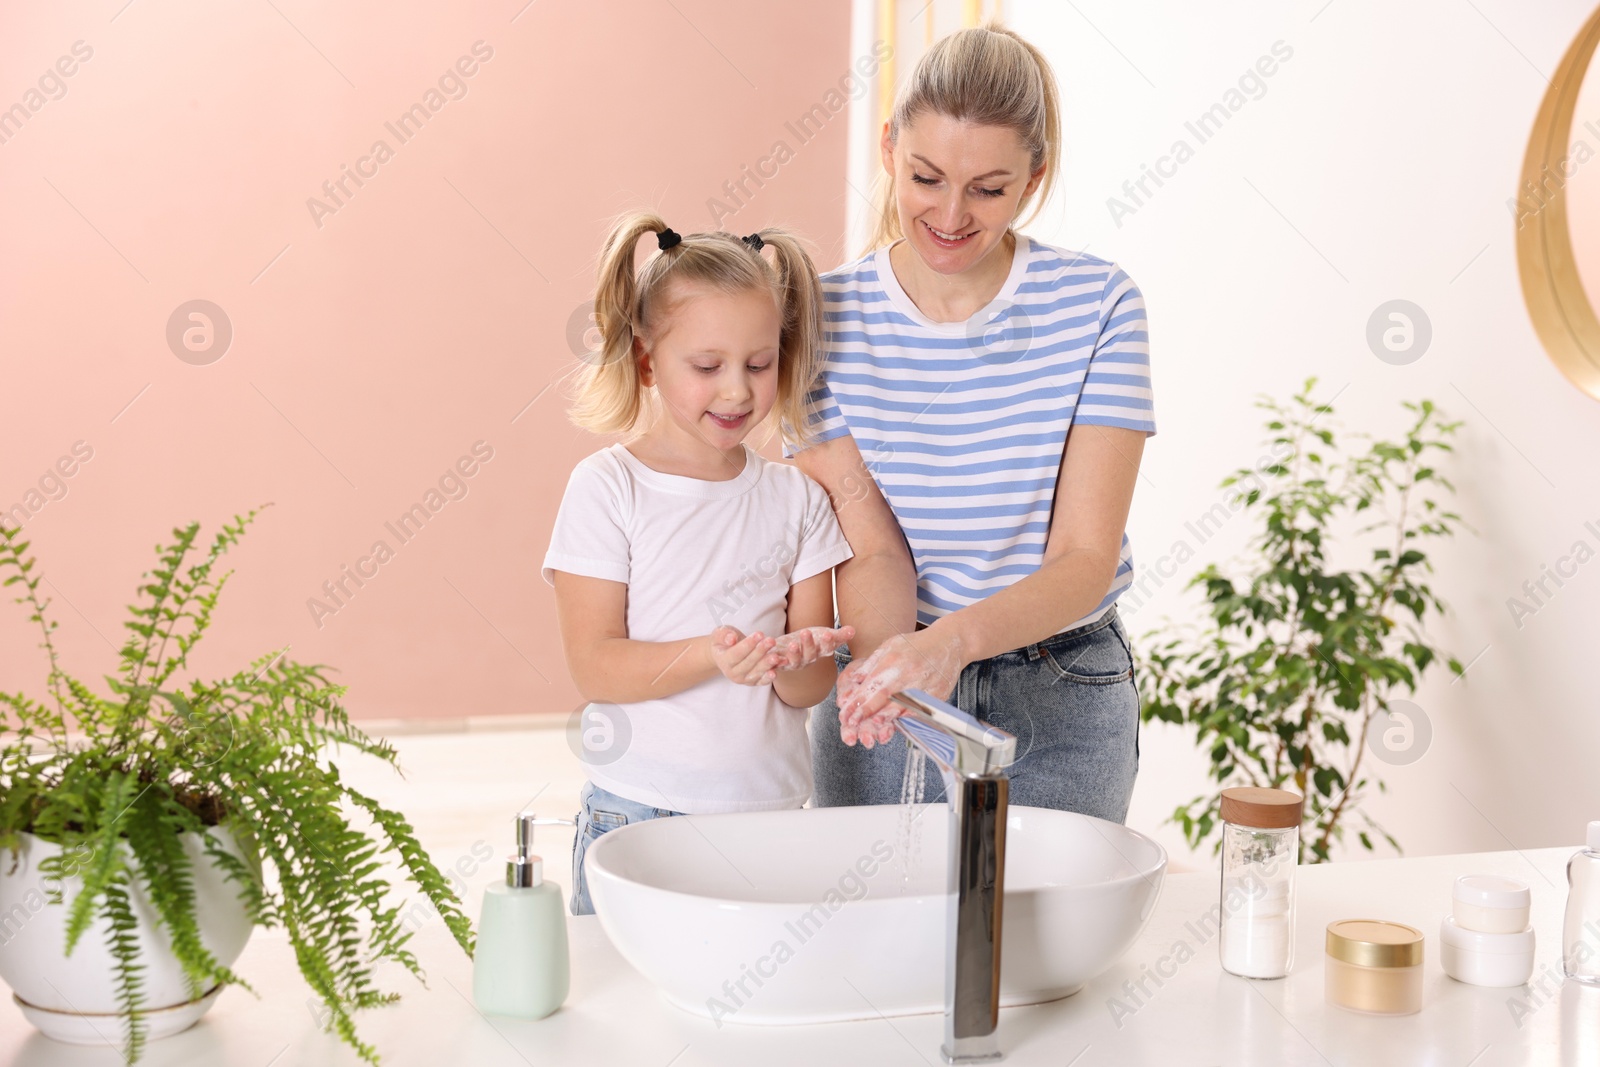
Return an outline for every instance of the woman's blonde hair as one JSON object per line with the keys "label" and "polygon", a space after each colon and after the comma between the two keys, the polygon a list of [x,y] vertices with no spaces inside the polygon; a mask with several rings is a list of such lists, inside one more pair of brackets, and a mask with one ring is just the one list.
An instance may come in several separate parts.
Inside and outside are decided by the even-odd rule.
{"label": "woman's blonde hair", "polygon": [[607,237],[600,258],[594,305],[595,322],[601,338],[600,350],[589,353],[576,381],[571,419],[579,426],[597,433],[631,433],[647,424],[649,387],[644,386],[632,342],[637,335],[648,346],[662,334],[670,313],[685,297],[678,283],[701,283],[728,294],[754,290],[771,292],[781,311],[776,412],[781,432],[793,444],[807,443],[812,439],[806,416],[808,394],[820,369],[818,354],[822,341],[822,290],[816,267],[796,237],[780,227],[758,230],[762,244],[774,251],[772,264],[741,238],[719,231],[685,234],[676,245],[655,253],[635,272],[635,246],[640,237],[669,229],[663,219],[651,213],[632,213],[616,219]]}
{"label": "woman's blonde hair", "polygon": [[[972,123],[1014,129],[1030,153],[1030,174],[1044,164],[1047,168],[1039,188],[1019,203],[1018,216],[1032,202],[1034,210],[1020,226],[1036,217],[1051,192],[1059,168],[1061,140],[1058,93],[1052,69],[1039,48],[994,20],[984,26],[965,29],[942,38],[923,56],[897,92],[890,119],[889,139],[897,143],[901,131],[920,115],[929,112]],[[868,252],[902,238],[893,175],[880,171],[877,202],[879,211]]]}

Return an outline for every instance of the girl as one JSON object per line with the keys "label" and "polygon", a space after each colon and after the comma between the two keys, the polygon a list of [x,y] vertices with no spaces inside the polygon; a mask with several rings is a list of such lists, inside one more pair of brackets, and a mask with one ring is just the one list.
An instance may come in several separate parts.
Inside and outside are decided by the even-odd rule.
{"label": "girl", "polygon": [[[800,808],[812,793],[805,710],[825,697],[835,682],[834,650],[854,632],[833,627],[832,568],[851,555],[825,492],[792,465],[769,463],[744,442],[775,417],[788,440],[803,440],[803,404],[815,374],[821,315],[820,282],[811,260],[791,234],[772,228],[742,239],[716,232],[679,236],[655,215],[636,214],[615,224],[602,252],[594,315],[604,343],[580,375],[573,419],[588,430],[633,435],[582,460],[571,474],[541,573],[554,587],[567,666],[586,701],[584,760],[589,779],[581,791],[573,860],[573,914],[592,913],[582,859],[590,843],[611,828],[663,815]],[[647,232],[659,249],[635,274],[635,244]]]}

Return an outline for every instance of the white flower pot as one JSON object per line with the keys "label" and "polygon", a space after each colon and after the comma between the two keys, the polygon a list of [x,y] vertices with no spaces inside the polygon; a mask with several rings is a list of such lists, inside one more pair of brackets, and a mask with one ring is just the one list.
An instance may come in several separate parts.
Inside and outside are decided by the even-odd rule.
{"label": "white flower pot", "polygon": [[[61,883],[63,903],[51,904],[39,862],[62,851],[60,846],[25,833],[17,855],[0,848],[0,978],[10,985],[27,1018],[49,1037],[74,1043],[119,1044],[124,1030],[115,984],[114,958],[108,946],[109,923],[97,914],[69,957],[65,952],[69,904],[81,890],[81,880],[71,876]],[[129,895],[138,926],[139,959],[149,1039],[167,1036],[192,1026],[216,998],[217,989],[203,990],[192,998],[182,966],[172,952],[166,930],[156,925],[157,911],[136,881]],[[202,941],[220,964],[231,968],[247,942],[254,927],[238,894],[238,887],[205,852],[198,834],[185,834],[183,844],[193,864],[197,920]],[[246,859],[231,833],[215,827],[208,831],[232,853]]]}

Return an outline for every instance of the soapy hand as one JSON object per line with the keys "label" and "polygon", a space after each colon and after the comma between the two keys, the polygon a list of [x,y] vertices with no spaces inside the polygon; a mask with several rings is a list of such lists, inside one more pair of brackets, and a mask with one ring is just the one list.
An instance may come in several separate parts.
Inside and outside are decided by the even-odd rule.
{"label": "soapy hand", "polygon": [[[854,673],[855,663],[840,674],[837,684],[841,740],[848,745],[855,745],[858,741],[869,750],[876,743],[887,743],[892,737],[894,730],[894,720],[899,714],[898,705],[887,704],[876,714],[857,719],[845,710],[847,705],[854,706],[852,702],[861,685],[860,675]],[[903,687],[891,683],[889,691],[894,692]],[[869,657],[863,664],[871,662],[873,657]]]}
{"label": "soapy hand", "polygon": [[779,670],[797,670],[808,666],[826,656],[830,656],[842,645],[855,636],[855,629],[851,626],[836,628],[813,626],[786,634],[776,639],[775,651],[783,657],[779,665]]}
{"label": "soapy hand", "polygon": [[876,743],[885,743],[893,736],[893,720],[901,713],[898,706],[889,702],[893,693],[910,688],[918,688],[942,700],[951,697],[964,664],[959,639],[930,636],[931,629],[892,637],[863,661],[853,662],[840,676],[837,688],[842,742],[854,745],[858,740],[869,749]]}
{"label": "soapy hand", "polygon": [[747,637],[734,627],[722,625],[710,635],[712,661],[726,678],[738,684],[755,686],[769,684],[773,681],[783,656],[774,650],[778,639],[767,637],[758,630]]}

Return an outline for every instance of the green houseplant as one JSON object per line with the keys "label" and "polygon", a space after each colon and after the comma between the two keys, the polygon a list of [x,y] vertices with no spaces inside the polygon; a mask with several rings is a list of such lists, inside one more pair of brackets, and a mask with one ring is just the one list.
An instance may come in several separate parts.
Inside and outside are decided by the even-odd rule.
{"label": "green houseplant", "polygon": [[[1205,623],[1180,637],[1153,631],[1139,660],[1142,718],[1189,725],[1210,758],[1209,774],[1217,788],[1176,808],[1172,818],[1193,848],[1218,831],[1221,788],[1238,785],[1292,788],[1306,798],[1301,857],[1326,862],[1353,812],[1361,816],[1360,845],[1372,851],[1377,833],[1398,851],[1401,846],[1359,807],[1368,787],[1386,788],[1362,763],[1373,722],[1402,694],[1413,694],[1425,672],[1443,659],[1459,676],[1462,666],[1432,643],[1423,624],[1447,609],[1425,580],[1432,569],[1423,544],[1453,534],[1463,520],[1445,505],[1453,486],[1434,464],[1461,423],[1447,421],[1431,402],[1404,403],[1410,422],[1398,441],[1365,439],[1364,446],[1346,446],[1325,419],[1333,409],[1314,400],[1314,377],[1285,403],[1263,398],[1272,450],[1253,468],[1241,468],[1221,483],[1237,491],[1229,505],[1261,523],[1242,569],[1230,575],[1212,563],[1188,583],[1205,590]],[[1353,559],[1354,566],[1338,567],[1329,553]]]}
{"label": "green houseplant", "polygon": [[395,961],[422,978],[381,861],[390,857],[433,904],[464,951],[473,952],[472,929],[447,881],[426,855],[405,818],[345,783],[333,758],[340,746],[393,763],[397,752],[352,726],[323,667],[298,664],[281,653],[266,655],[230,676],[211,681],[180,678],[190,652],[207,630],[227,577],[217,565],[258,514],[253,511],[224,526],[207,548],[197,548],[198,523],[174,530],[171,544],[157,546],[158,564],[140,583],[115,675],[99,693],[63,669],[35,561],[17,530],[0,529],[0,574],[38,626],[49,666],[43,699],[0,691],[0,877],[30,845],[46,842],[39,872],[58,910],[68,956],[90,930],[104,930],[127,1061],[140,1057],[146,1036],[146,980],[155,969],[135,914],[135,898],[147,901],[193,998],[226,984],[246,985],[201,937],[201,875],[218,872],[251,925],[284,927],[304,978],[327,1007],[329,1024],[368,1061],[377,1063],[376,1051],[358,1039],[350,1012],[397,999],[375,987],[372,968],[381,961]]}

